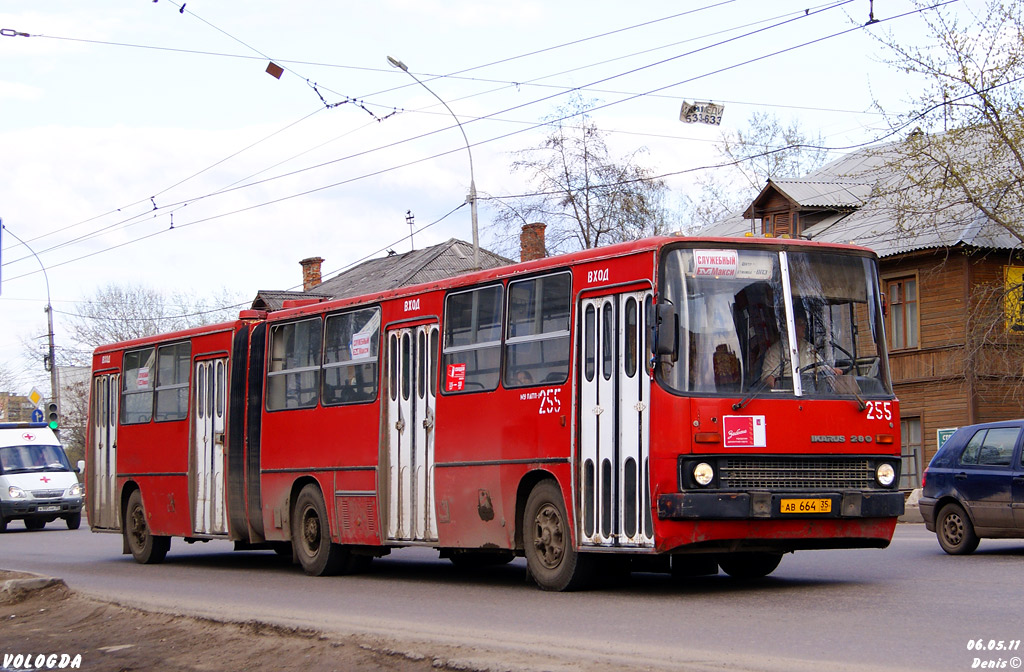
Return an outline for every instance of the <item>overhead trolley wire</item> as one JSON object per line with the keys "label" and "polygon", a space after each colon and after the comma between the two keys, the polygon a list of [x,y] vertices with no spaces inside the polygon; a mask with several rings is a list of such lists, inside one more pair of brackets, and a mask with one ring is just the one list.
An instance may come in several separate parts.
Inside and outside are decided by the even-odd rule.
{"label": "overhead trolley wire", "polygon": [[[179,225],[175,229],[212,220],[301,196],[394,170],[456,152],[461,152],[465,147],[460,147],[406,163],[290,195],[229,212],[215,215]],[[780,50],[696,76],[605,104],[593,107],[585,112],[612,106],[640,97],[678,86],[692,81],[751,63],[857,30],[860,26],[855,27]],[[449,126],[445,128],[415,136],[370,150],[353,154],[337,159],[265,179],[198,197],[177,202],[171,205],[179,206],[238,189],[246,188],[311,170],[407,142],[449,130],[455,126]],[[663,64],[736,39],[740,39],[798,19],[794,18],[771,26],[752,31],[743,35],[634,69],[597,80],[591,84],[607,81],[633,73],[643,69]],[[533,129],[542,127],[578,115],[570,114],[559,120],[550,120],[474,143],[470,146],[475,146],[492,142]],[[518,105],[487,115],[473,119],[469,122],[492,118],[504,113],[553,98],[565,94],[559,93]],[[106,249],[115,249],[124,245],[147,239],[166,230],[161,230]],[[923,8],[883,20],[890,21],[910,14],[917,13],[930,8]],[[105,251],[101,250],[63,262],[61,265]],[[852,0],[845,1],[827,8],[838,7]],[[938,3],[937,7],[949,3]]]}
{"label": "overhead trolley wire", "polygon": [[[144,198],[130,204],[95,217],[42,234],[31,239],[32,240],[38,240],[49,236],[89,222],[104,216],[109,215],[127,208],[142,204],[148,201],[152,202],[154,207],[144,212],[129,218],[106,226],[87,234],[65,241],[61,243],[42,250],[43,253],[68,246],[73,244],[94,238],[98,235],[103,232],[119,226],[130,226],[132,222],[144,216],[160,209],[156,206],[155,197],[167,192],[168,191],[228,160],[255,146],[294,125],[308,118],[311,114],[260,140],[246,147],[194,174],[154,194],[148,198]],[[734,0],[724,0],[726,1],[716,3],[684,12],[636,24],[622,28],[582,38],[542,49],[484,64],[465,69],[449,75],[439,76],[433,76],[428,81],[442,77],[456,77],[460,74],[534,55],[565,47],[583,43],[588,41],[631,30],[702,11],[718,7],[736,1]],[[183,13],[186,11],[195,18],[259,55],[258,58],[270,60],[270,57],[263,52],[244,41],[238,38],[196,14],[190,10],[186,10],[180,5],[170,2],[169,4],[178,8]],[[178,210],[187,203],[223,193],[248,178],[242,178],[227,187],[207,194],[203,196],[190,199],[186,199],[172,203],[163,207],[173,207]],[[312,170],[333,163],[333,161],[308,167],[299,171],[294,171],[275,177],[268,179],[277,179],[277,177],[288,177],[304,170]],[[250,177],[257,175],[278,165],[280,165],[301,155],[301,154],[290,157],[249,176]],[[555,96],[547,96],[536,101],[529,102],[512,108],[508,108],[508,111],[547,100]],[[829,8],[846,4],[853,0],[841,0],[831,5],[822,5],[818,7]],[[562,90],[563,93],[575,90],[587,90],[586,86],[582,87],[567,87]],[[36,35],[22,34],[26,36],[43,37],[51,37],[51,39],[76,39],[74,38],[63,38],[41,35]],[[101,43],[102,44],[112,44],[120,46],[144,46],[142,45],[127,45],[123,43]],[[476,120],[492,118],[496,116],[492,114],[484,117],[478,117]],[[293,70],[288,70],[300,78],[303,76]],[[409,141],[419,139],[425,136],[421,135],[409,139]],[[439,133],[447,130],[451,127],[447,127],[435,131]],[[354,157],[348,156],[335,161],[345,160]],[[92,43],[100,43],[94,40],[81,40]],[[196,52],[189,50],[184,50],[190,53],[206,53],[204,52]],[[635,70],[615,76],[621,76],[625,74],[631,74]],[[472,95],[483,95],[489,92],[483,92]],[[542,79],[557,75],[549,75],[538,79]],[[644,67],[652,67],[659,64],[657,63]],[[265,181],[259,181],[251,184],[260,184]],[[729,31],[720,31],[717,33],[711,35],[718,34]],[[244,58],[254,58],[256,57],[238,56]],[[609,79],[598,80],[598,82],[607,81]],[[382,149],[393,145],[384,145]],[[9,262],[20,261],[20,258]],[[808,14],[801,14],[799,18]],[[741,35],[737,39],[745,37]],[[501,115],[505,111],[497,113]],[[369,94],[371,96],[380,94]],[[749,32],[747,35],[754,34]],[[312,150],[306,150],[304,153]],[[646,52],[638,52],[642,54]],[[318,108],[318,111],[323,108]]]}

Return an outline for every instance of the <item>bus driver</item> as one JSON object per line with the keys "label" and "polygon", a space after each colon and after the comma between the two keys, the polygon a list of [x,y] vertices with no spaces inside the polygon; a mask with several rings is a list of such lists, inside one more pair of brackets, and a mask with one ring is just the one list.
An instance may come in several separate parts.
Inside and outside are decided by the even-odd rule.
{"label": "bus driver", "polygon": [[[807,338],[807,321],[806,314],[803,308],[798,306],[794,313],[799,355],[799,370],[814,364],[820,364],[821,370],[829,372],[835,375],[841,375],[843,371],[825,361],[814,345]],[[783,340],[781,336],[765,353],[762,366],[762,381],[769,389],[774,388],[777,381],[781,378],[788,375],[791,370],[789,351],[783,347]]]}

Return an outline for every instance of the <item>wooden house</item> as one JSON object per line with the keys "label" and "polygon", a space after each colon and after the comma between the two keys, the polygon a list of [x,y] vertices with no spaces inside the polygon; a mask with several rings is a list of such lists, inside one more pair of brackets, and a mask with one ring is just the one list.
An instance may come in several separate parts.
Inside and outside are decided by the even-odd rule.
{"label": "wooden house", "polygon": [[[886,330],[894,389],[901,403],[901,432],[904,458],[902,485],[907,490],[920,486],[920,475],[948,430],[967,424],[1023,417],[1024,411],[1024,296],[1021,289],[1024,275],[1024,244],[1014,235],[993,223],[978,209],[963,201],[936,205],[932,197],[915,199],[915,184],[901,168],[899,142],[850,154],[800,179],[771,179],[744,212],[700,232],[715,235],[783,236],[864,245],[879,254],[882,289],[886,298]],[[928,203],[917,212],[910,203]]]}

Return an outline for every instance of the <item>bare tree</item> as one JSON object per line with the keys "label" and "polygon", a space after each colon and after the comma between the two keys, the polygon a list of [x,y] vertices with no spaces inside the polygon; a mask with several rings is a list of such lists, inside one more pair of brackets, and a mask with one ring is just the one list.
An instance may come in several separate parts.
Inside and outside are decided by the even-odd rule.
{"label": "bare tree", "polygon": [[0,363],[0,391],[11,391],[16,382],[15,377],[8,367]]}
{"label": "bare tree", "polygon": [[887,114],[893,129],[914,128],[906,142],[891,146],[895,151],[888,160],[890,170],[907,176],[907,181],[892,193],[894,217],[905,231],[970,224],[980,216],[1002,229],[1018,242],[1024,242],[1024,83],[1024,27],[1020,0],[990,0],[977,12],[970,4],[959,9],[971,15],[966,23],[942,6],[921,13],[928,27],[927,47],[910,45],[899,35],[891,33],[880,35],[890,65],[925,81],[925,88],[910,101],[910,108],[902,114]]}
{"label": "bare tree", "polygon": [[68,340],[58,350],[57,358],[62,367],[61,400],[61,439],[72,461],[78,460],[84,451],[85,434],[89,397],[89,378],[87,373],[72,377],[76,369],[90,366],[92,350],[101,345],[182,329],[230,320],[236,317],[242,302],[224,290],[208,298],[201,298],[186,292],[166,292],[134,284],[110,284],[96,290],[93,296],[79,303],[74,313],[64,318]]}
{"label": "bare tree", "polygon": [[[94,295],[79,304],[75,312],[66,319],[72,342],[90,351],[100,345],[233,319],[243,303],[223,290],[215,297],[201,298],[189,293],[179,292],[169,293],[140,285],[126,284],[109,284],[98,289]],[[72,356],[68,359],[81,361],[79,357]]]}
{"label": "bare tree", "polygon": [[705,172],[697,181],[699,190],[696,197],[689,198],[688,212],[693,221],[700,227],[713,223],[747,206],[770,178],[789,178],[802,176],[822,166],[828,157],[821,136],[811,137],[804,133],[795,119],[787,125],[771,112],[756,112],[750,116],[747,129],[723,132],[717,147],[723,166]]}
{"label": "bare tree", "polygon": [[562,252],[593,247],[663,233],[669,229],[671,216],[667,207],[667,185],[639,160],[646,150],[641,147],[622,157],[612,157],[603,134],[586,113],[587,103],[578,97],[554,115],[550,123],[550,133],[539,146],[518,151],[510,168],[515,172],[525,173],[535,193],[517,197],[493,199],[498,237],[509,247],[508,241],[515,238],[522,224],[541,222],[546,224],[546,243],[550,252]]}
{"label": "bare tree", "polygon": [[1009,273],[1024,264],[1021,246],[1024,241],[1024,25],[1020,0],[988,0],[983,4],[959,6],[956,15],[947,8],[915,0],[928,29],[922,48],[891,32],[878,36],[890,65],[926,83],[909,101],[909,109],[897,115],[882,108],[894,132],[906,137],[877,149],[878,165],[893,178],[876,186],[875,206],[896,223],[898,235],[913,250],[917,239],[956,247],[969,257],[967,263],[978,270],[970,275],[963,336],[965,379],[981,398],[1002,399],[1011,414],[1024,393],[1024,325],[1022,287]]}

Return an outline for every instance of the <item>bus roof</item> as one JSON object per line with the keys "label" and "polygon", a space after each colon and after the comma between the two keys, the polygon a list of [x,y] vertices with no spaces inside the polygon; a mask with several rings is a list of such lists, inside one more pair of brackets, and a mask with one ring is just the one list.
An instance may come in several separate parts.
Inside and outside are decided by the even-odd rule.
{"label": "bus roof", "polygon": [[357,305],[379,302],[432,291],[444,290],[493,281],[544,270],[570,266],[609,258],[655,251],[667,245],[677,244],[774,249],[836,249],[875,257],[875,253],[867,247],[793,239],[762,237],[719,237],[673,234],[630,241],[467,273],[439,280],[369,294],[333,299],[313,298],[297,301],[293,305],[271,313],[243,310],[237,320],[151,336],[100,346],[94,351],[94,355],[140,346],[236,330],[243,324],[264,319],[275,321]]}

